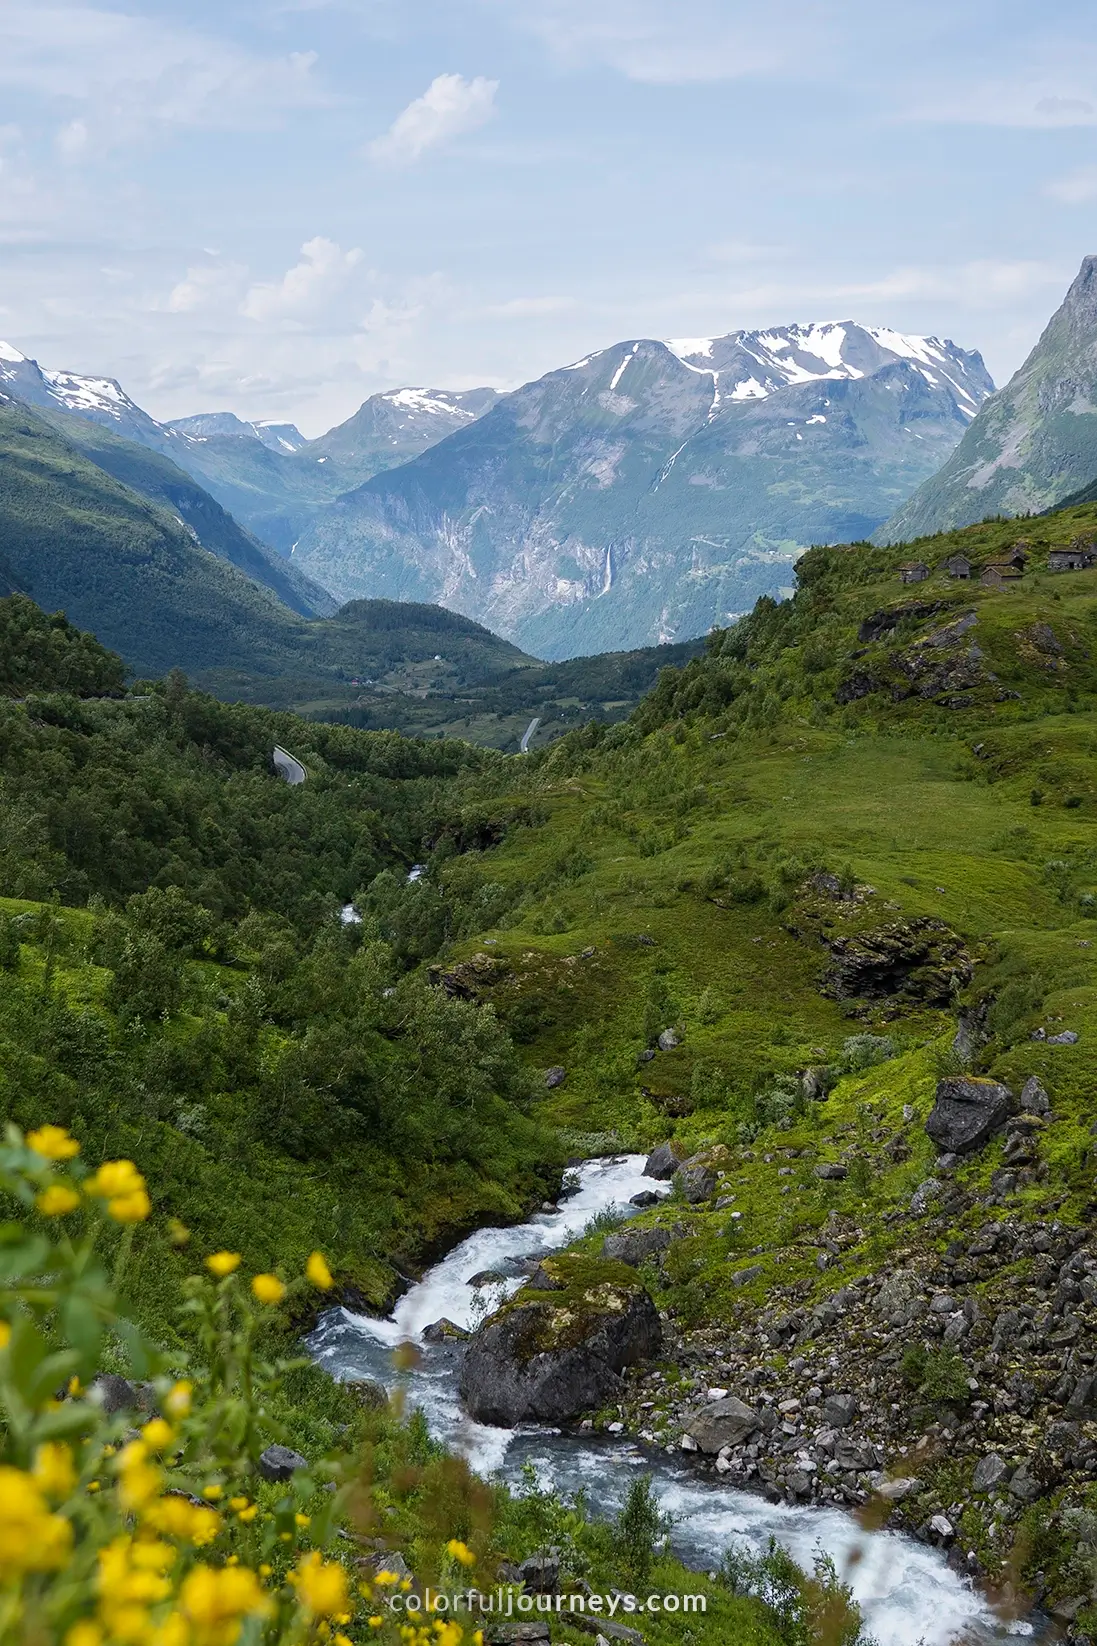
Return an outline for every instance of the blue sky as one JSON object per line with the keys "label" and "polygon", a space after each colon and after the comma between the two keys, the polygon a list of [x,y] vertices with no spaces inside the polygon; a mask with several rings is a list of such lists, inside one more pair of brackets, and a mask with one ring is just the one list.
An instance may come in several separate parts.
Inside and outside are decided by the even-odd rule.
{"label": "blue sky", "polygon": [[981,350],[999,382],[1022,360],[1087,252],[1097,250],[1097,11],[1090,0],[872,0],[319,0],[105,0],[56,6],[45,0],[4,0],[0,8],[0,334],[49,366],[113,374],[158,417],[215,409],[297,421],[312,435],[350,413],[369,392],[399,384],[509,387],[623,337],[701,335],[791,320],[847,318],[947,336]]}

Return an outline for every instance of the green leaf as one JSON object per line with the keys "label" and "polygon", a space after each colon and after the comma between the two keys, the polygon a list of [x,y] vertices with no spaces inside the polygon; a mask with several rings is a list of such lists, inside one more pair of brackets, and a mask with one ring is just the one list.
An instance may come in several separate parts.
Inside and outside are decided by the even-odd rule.
{"label": "green leaf", "polygon": [[12,1334],[8,1349],[9,1380],[27,1404],[33,1404],[32,1389],[37,1371],[47,1353],[47,1341],[28,1314],[21,1313],[13,1323]]}
{"label": "green leaf", "polygon": [[51,1251],[51,1244],[46,1238],[36,1236],[24,1239],[21,1243],[0,1246],[0,1282],[18,1280],[31,1273],[40,1273],[45,1267]]}

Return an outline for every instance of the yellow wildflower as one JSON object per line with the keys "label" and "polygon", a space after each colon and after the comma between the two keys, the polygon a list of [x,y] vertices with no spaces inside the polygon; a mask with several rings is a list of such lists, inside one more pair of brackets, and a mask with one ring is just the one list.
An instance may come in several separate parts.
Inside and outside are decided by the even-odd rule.
{"label": "yellow wildflower", "polygon": [[0,1580],[18,1575],[22,1572],[51,1570],[64,1565],[68,1557],[73,1537],[71,1524],[60,1516],[50,1512],[38,1486],[28,1474],[9,1466],[0,1466]]}
{"label": "yellow wildflower", "polygon": [[129,1196],[146,1189],[145,1180],[131,1160],[122,1159],[116,1161],[104,1162],[84,1184],[85,1192],[92,1196],[109,1200],[118,1197]]}
{"label": "yellow wildflower", "polygon": [[6,1321],[0,1321],[0,1350],[5,1349],[10,1341],[11,1335],[11,1325]]}
{"label": "yellow wildflower", "polygon": [[48,1160],[57,1161],[71,1159],[80,1152],[80,1144],[70,1136],[66,1128],[52,1124],[46,1124],[27,1134],[25,1142],[32,1150]]}
{"label": "yellow wildflower", "polygon": [[97,1480],[93,1480],[88,1483],[86,1490],[91,1494],[94,1494],[100,1491],[101,1487],[101,1483]]}
{"label": "yellow wildflower", "polygon": [[384,1620],[382,1616],[374,1615],[368,1619],[369,1627],[373,1629],[380,1629],[383,1625]]}
{"label": "yellow wildflower", "polygon": [[477,1556],[466,1544],[456,1539],[451,1539],[447,1544],[447,1552],[463,1566],[470,1567],[476,1563]]}
{"label": "yellow wildflower", "polygon": [[258,1506],[253,1504],[238,1511],[238,1519],[245,1524],[250,1524],[256,1517],[258,1513]]}
{"label": "yellow wildflower", "polygon": [[353,1644],[348,1636],[338,1631],[334,1636],[334,1646],[353,1646]]}
{"label": "yellow wildflower", "polygon": [[376,1574],[374,1580],[376,1584],[384,1587],[396,1585],[399,1580],[397,1574],[386,1569],[381,1571]]}
{"label": "yellow wildflower", "polygon": [[202,1488],[202,1496],[206,1499],[212,1501],[218,1500],[223,1494],[223,1488],[220,1483],[212,1482]]}
{"label": "yellow wildflower", "polygon": [[151,1203],[144,1187],[125,1195],[112,1198],[107,1203],[108,1214],[116,1221],[123,1224],[132,1224],[146,1220],[151,1212]]}
{"label": "yellow wildflower", "polygon": [[144,1441],[130,1441],[118,1456],[117,1467],[119,1478],[119,1497],[123,1507],[131,1511],[141,1509],[158,1495],[162,1481],[161,1470],[148,1462],[148,1449]]}
{"label": "yellow wildflower", "polygon": [[35,1203],[37,1209],[43,1216],[52,1217],[65,1215],[74,1210],[80,1203],[80,1198],[77,1192],[68,1184],[57,1183],[48,1185],[36,1198]]}
{"label": "yellow wildflower", "polygon": [[240,1511],[248,1506],[249,1500],[246,1495],[238,1495],[229,1499],[229,1507],[235,1511]]}
{"label": "yellow wildflower", "polygon": [[310,1256],[306,1265],[306,1275],[311,1284],[322,1290],[330,1290],[335,1284],[326,1260],[320,1252],[314,1251]]}
{"label": "yellow wildflower", "polygon": [[32,1473],[35,1483],[46,1496],[58,1500],[65,1498],[70,1494],[76,1484],[76,1473],[70,1448],[62,1442],[45,1442],[36,1449]]}
{"label": "yellow wildflower", "polygon": [[151,1634],[151,1646],[189,1646],[189,1630],[186,1620],[178,1613],[174,1612]]}
{"label": "yellow wildflower", "polygon": [[294,1517],[295,1523],[298,1527],[303,1529],[309,1526],[311,1519],[309,1515],[301,1512],[297,1512]]}
{"label": "yellow wildflower", "polygon": [[298,1598],[302,1606],[314,1615],[328,1617],[345,1612],[349,1605],[347,1572],[336,1562],[325,1562],[319,1553],[314,1551],[303,1557],[296,1568],[295,1575]]}
{"label": "yellow wildflower", "polygon": [[88,1618],[74,1623],[65,1635],[65,1646],[100,1646],[103,1638],[103,1632],[99,1625]]}
{"label": "yellow wildflower", "polygon": [[260,1577],[265,1579],[271,1576],[273,1569],[269,1563],[262,1563],[258,1568]]}
{"label": "yellow wildflower", "polygon": [[141,1435],[145,1443],[155,1452],[163,1452],[175,1442],[175,1433],[171,1426],[161,1417],[156,1417],[144,1425],[141,1431]]}
{"label": "yellow wildflower", "polygon": [[274,1274],[264,1273],[255,1276],[251,1283],[252,1292],[258,1301],[267,1305],[276,1305],[281,1302],[285,1294],[286,1287]]}
{"label": "yellow wildflower", "polygon": [[219,1251],[206,1258],[206,1266],[218,1279],[227,1277],[238,1267],[241,1261],[240,1254],[224,1251]]}
{"label": "yellow wildflower", "polygon": [[84,1392],[83,1386],[78,1376],[74,1375],[68,1381],[66,1388],[68,1396],[75,1399],[82,1396]]}
{"label": "yellow wildflower", "polygon": [[243,1618],[251,1615],[264,1616],[271,1612],[271,1603],[264,1594],[255,1573],[242,1566],[226,1567],[219,1570],[199,1564],[187,1575],[180,1592],[180,1609],[190,1627],[193,1646],[231,1646],[239,1638]]}
{"label": "yellow wildflower", "polygon": [[212,1508],[191,1504],[185,1497],[175,1494],[168,1494],[152,1502],[146,1509],[143,1517],[146,1524],[175,1539],[200,1547],[211,1543],[219,1533],[222,1524],[220,1515]]}

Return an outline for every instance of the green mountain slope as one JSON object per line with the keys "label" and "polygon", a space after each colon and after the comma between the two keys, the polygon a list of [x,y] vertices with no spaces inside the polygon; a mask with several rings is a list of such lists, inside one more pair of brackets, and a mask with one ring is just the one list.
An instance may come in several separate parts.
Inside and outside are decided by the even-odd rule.
{"label": "green mountain slope", "polygon": [[[1016,584],[994,590],[935,575],[912,590],[897,575],[906,551],[859,545],[813,550],[800,560],[797,595],[712,638],[704,657],[666,675],[627,726],[588,728],[507,769],[509,802],[537,805],[544,824],[513,832],[470,873],[433,857],[424,881],[456,909],[492,889],[493,918],[443,958],[446,986],[493,1006],[537,1067],[567,1071],[542,1105],[576,1154],[673,1141],[680,1157],[700,1156],[696,1185],[646,1222],[661,1226],[665,1251],[640,1269],[681,1336],[672,1370],[635,1378],[620,1413],[632,1435],[677,1447],[701,1390],[714,1385],[787,1417],[732,1451],[726,1481],[796,1501],[862,1505],[888,1474],[916,1482],[872,1503],[871,1516],[937,1542],[932,1517],[948,1518],[973,1570],[1011,1578],[1023,1595],[1070,1601],[1083,1548],[1076,1514],[1097,1482],[1092,1392],[1078,1380],[1097,1344],[1097,1320],[1086,1278],[1096,1267],[1091,1130],[1097,1101],[1097,571],[1049,575],[1046,551],[1097,531],[1097,507],[1025,522],[1030,567]],[[925,1128],[943,1078],[1005,1085],[1014,1111],[981,1148],[942,1161]],[[931,565],[960,548],[977,562],[998,558],[1019,533],[1000,521],[919,545]],[[1018,1475],[1018,1492],[976,1484],[974,1466],[989,1453]],[[843,1397],[838,1454],[824,1438],[823,1399]],[[1017,1115],[1021,1090],[1034,1078],[1051,1111]]]}
{"label": "green mountain slope", "polygon": [[39,412],[82,455],[128,488],[167,508],[188,527],[203,548],[225,560],[276,595],[289,608],[305,616],[329,615],[337,608],[335,600],[297,568],[240,526],[224,508],[170,457],[113,434],[112,430],[70,413],[49,409]]}
{"label": "green mountain slope", "polygon": [[880,542],[899,542],[960,526],[998,514],[1017,516],[1049,510],[1072,498],[1097,477],[1097,257],[1086,257],[1063,302],[1027,359],[1007,385],[986,401],[948,461],[877,532]]}

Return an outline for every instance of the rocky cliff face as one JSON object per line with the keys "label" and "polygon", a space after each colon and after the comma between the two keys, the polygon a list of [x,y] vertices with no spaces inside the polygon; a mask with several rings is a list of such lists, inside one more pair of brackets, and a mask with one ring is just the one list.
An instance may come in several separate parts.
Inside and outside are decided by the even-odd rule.
{"label": "rocky cliff face", "polygon": [[1041,512],[1059,504],[1097,479],[1097,257],[1087,256],[1064,301],[1021,368],[1000,391],[988,399],[944,467],[904,503],[878,533],[878,541],[892,543],[966,525],[997,514],[1016,515]]}
{"label": "rocky cliff face", "polygon": [[991,385],[980,359],[939,340],[907,338],[845,324],[662,343],[646,339],[622,343],[516,390],[480,419],[399,469],[375,477],[314,520],[295,549],[299,563],[344,598],[367,594],[441,602],[475,617],[537,654],[552,657],[655,643],[702,632],[790,584],[796,555],[811,542],[862,538],[952,450]]}

